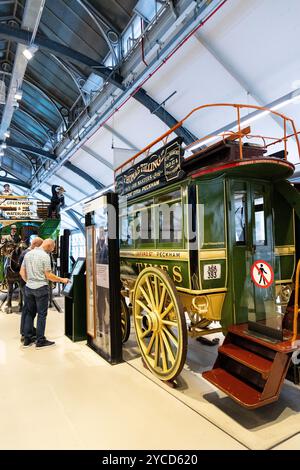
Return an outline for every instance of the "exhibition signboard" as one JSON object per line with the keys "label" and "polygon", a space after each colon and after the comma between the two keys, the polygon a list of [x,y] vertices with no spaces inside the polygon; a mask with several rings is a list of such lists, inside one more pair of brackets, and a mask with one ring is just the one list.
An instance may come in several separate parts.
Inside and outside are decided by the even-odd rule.
{"label": "exhibition signboard", "polygon": [[87,292],[87,324],[88,344],[111,363],[121,362],[121,331],[119,253],[118,230],[117,195],[113,193],[107,193],[87,203],[84,211],[86,219],[86,244]]}

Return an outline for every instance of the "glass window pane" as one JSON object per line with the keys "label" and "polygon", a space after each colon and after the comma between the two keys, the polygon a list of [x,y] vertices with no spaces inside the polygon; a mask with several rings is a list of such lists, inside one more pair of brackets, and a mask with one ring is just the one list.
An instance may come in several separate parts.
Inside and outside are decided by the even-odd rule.
{"label": "glass window pane", "polygon": [[133,223],[134,235],[138,245],[143,244],[154,243],[154,222],[153,199],[137,204],[135,204],[133,208],[134,212],[134,219]]}
{"label": "glass window pane", "polygon": [[257,245],[265,245],[266,243],[265,223],[264,204],[264,197],[260,194],[255,194],[254,199],[254,222],[255,226],[254,227],[254,244]]}
{"label": "glass window pane", "polygon": [[235,228],[235,238],[236,244],[241,245],[246,245],[246,211],[247,203],[246,194],[245,190],[240,192],[234,192],[234,206]]}
{"label": "glass window pane", "polygon": [[174,203],[163,203],[159,205],[159,242],[165,242],[167,241],[179,243],[182,241],[182,223],[183,219],[181,202]]}

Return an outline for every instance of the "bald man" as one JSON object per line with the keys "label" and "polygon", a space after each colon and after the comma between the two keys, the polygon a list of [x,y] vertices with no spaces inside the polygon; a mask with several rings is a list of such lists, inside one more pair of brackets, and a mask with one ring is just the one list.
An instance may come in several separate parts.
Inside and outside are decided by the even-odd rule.
{"label": "bald man", "polygon": [[[20,286],[23,297],[23,305],[21,318],[20,329],[21,337],[21,341],[24,340],[24,332],[25,320],[27,312],[26,304],[25,299],[25,282],[21,277]],[[41,246],[43,242],[43,239],[39,237],[35,237],[28,248],[22,252],[19,258],[19,265],[22,265],[25,255],[30,251],[36,248]],[[32,337],[35,333],[35,329],[34,326],[31,335],[32,333]]]}
{"label": "bald man", "polygon": [[51,272],[51,267],[50,254],[54,251],[55,243],[52,239],[45,239],[41,246],[30,251],[25,257],[20,271],[20,275],[26,283],[25,290],[25,294],[27,309],[24,330],[24,347],[30,347],[33,343],[32,335],[34,318],[38,313],[36,335],[36,349],[44,349],[48,347],[53,346],[55,342],[47,340],[45,336],[46,321],[49,299],[49,290],[48,281],[60,282],[65,284],[69,282],[69,278],[62,278],[57,276]]}

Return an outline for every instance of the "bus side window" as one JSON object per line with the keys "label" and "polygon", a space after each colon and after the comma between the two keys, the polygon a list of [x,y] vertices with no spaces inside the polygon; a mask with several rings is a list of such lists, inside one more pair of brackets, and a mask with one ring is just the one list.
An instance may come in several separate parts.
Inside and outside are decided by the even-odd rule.
{"label": "bus side window", "polygon": [[234,193],[234,209],[235,231],[235,241],[237,245],[246,245],[246,214],[247,206],[246,191],[240,191]]}
{"label": "bus side window", "polygon": [[153,244],[155,236],[154,233],[154,219],[153,200],[151,199],[135,205],[134,208],[134,225],[135,234],[136,246],[146,245],[149,244]]}
{"label": "bus side window", "polygon": [[120,244],[121,248],[127,247],[131,247],[133,246],[132,227],[133,215],[129,213],[120,217]]}
{"label": "bus side window", "polygon": [[265,219],[264,198],[262,194],[255,193],[253,202],[254,206],[254,245],[266,245],[267,241],[266,240]]}
{"label": "bus side window", "polygon": [[175,191],[159,197],[156,201],[157,205],[159,226],[159,243],[163,243],[170,242],[180,244],[182,244],[183,236],[183,210],[180,190]]}

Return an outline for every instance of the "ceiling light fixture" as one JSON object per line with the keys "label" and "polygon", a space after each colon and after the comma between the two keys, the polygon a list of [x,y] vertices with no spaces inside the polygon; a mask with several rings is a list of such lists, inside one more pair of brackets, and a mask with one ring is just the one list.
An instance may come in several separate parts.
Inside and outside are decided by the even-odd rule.
{"label": "ceiling light fixture", "polygon": [[31,60],[38,49],[38,47],[33,44],[27,48],[23,50],[23,54],[26,58],[27,60]]}
{"label": "ceiling light fixture", "polygon": [[18,88],[20,89],[17,89],[15,94],[14,97],[16,101],[21,100],[23,95],[23,93],[22,89]]}
{"label": "ceiling light fixture", "polygon": [[10,136],[10,131],[8,130],[4,133],[4,137],[9,138]]}

